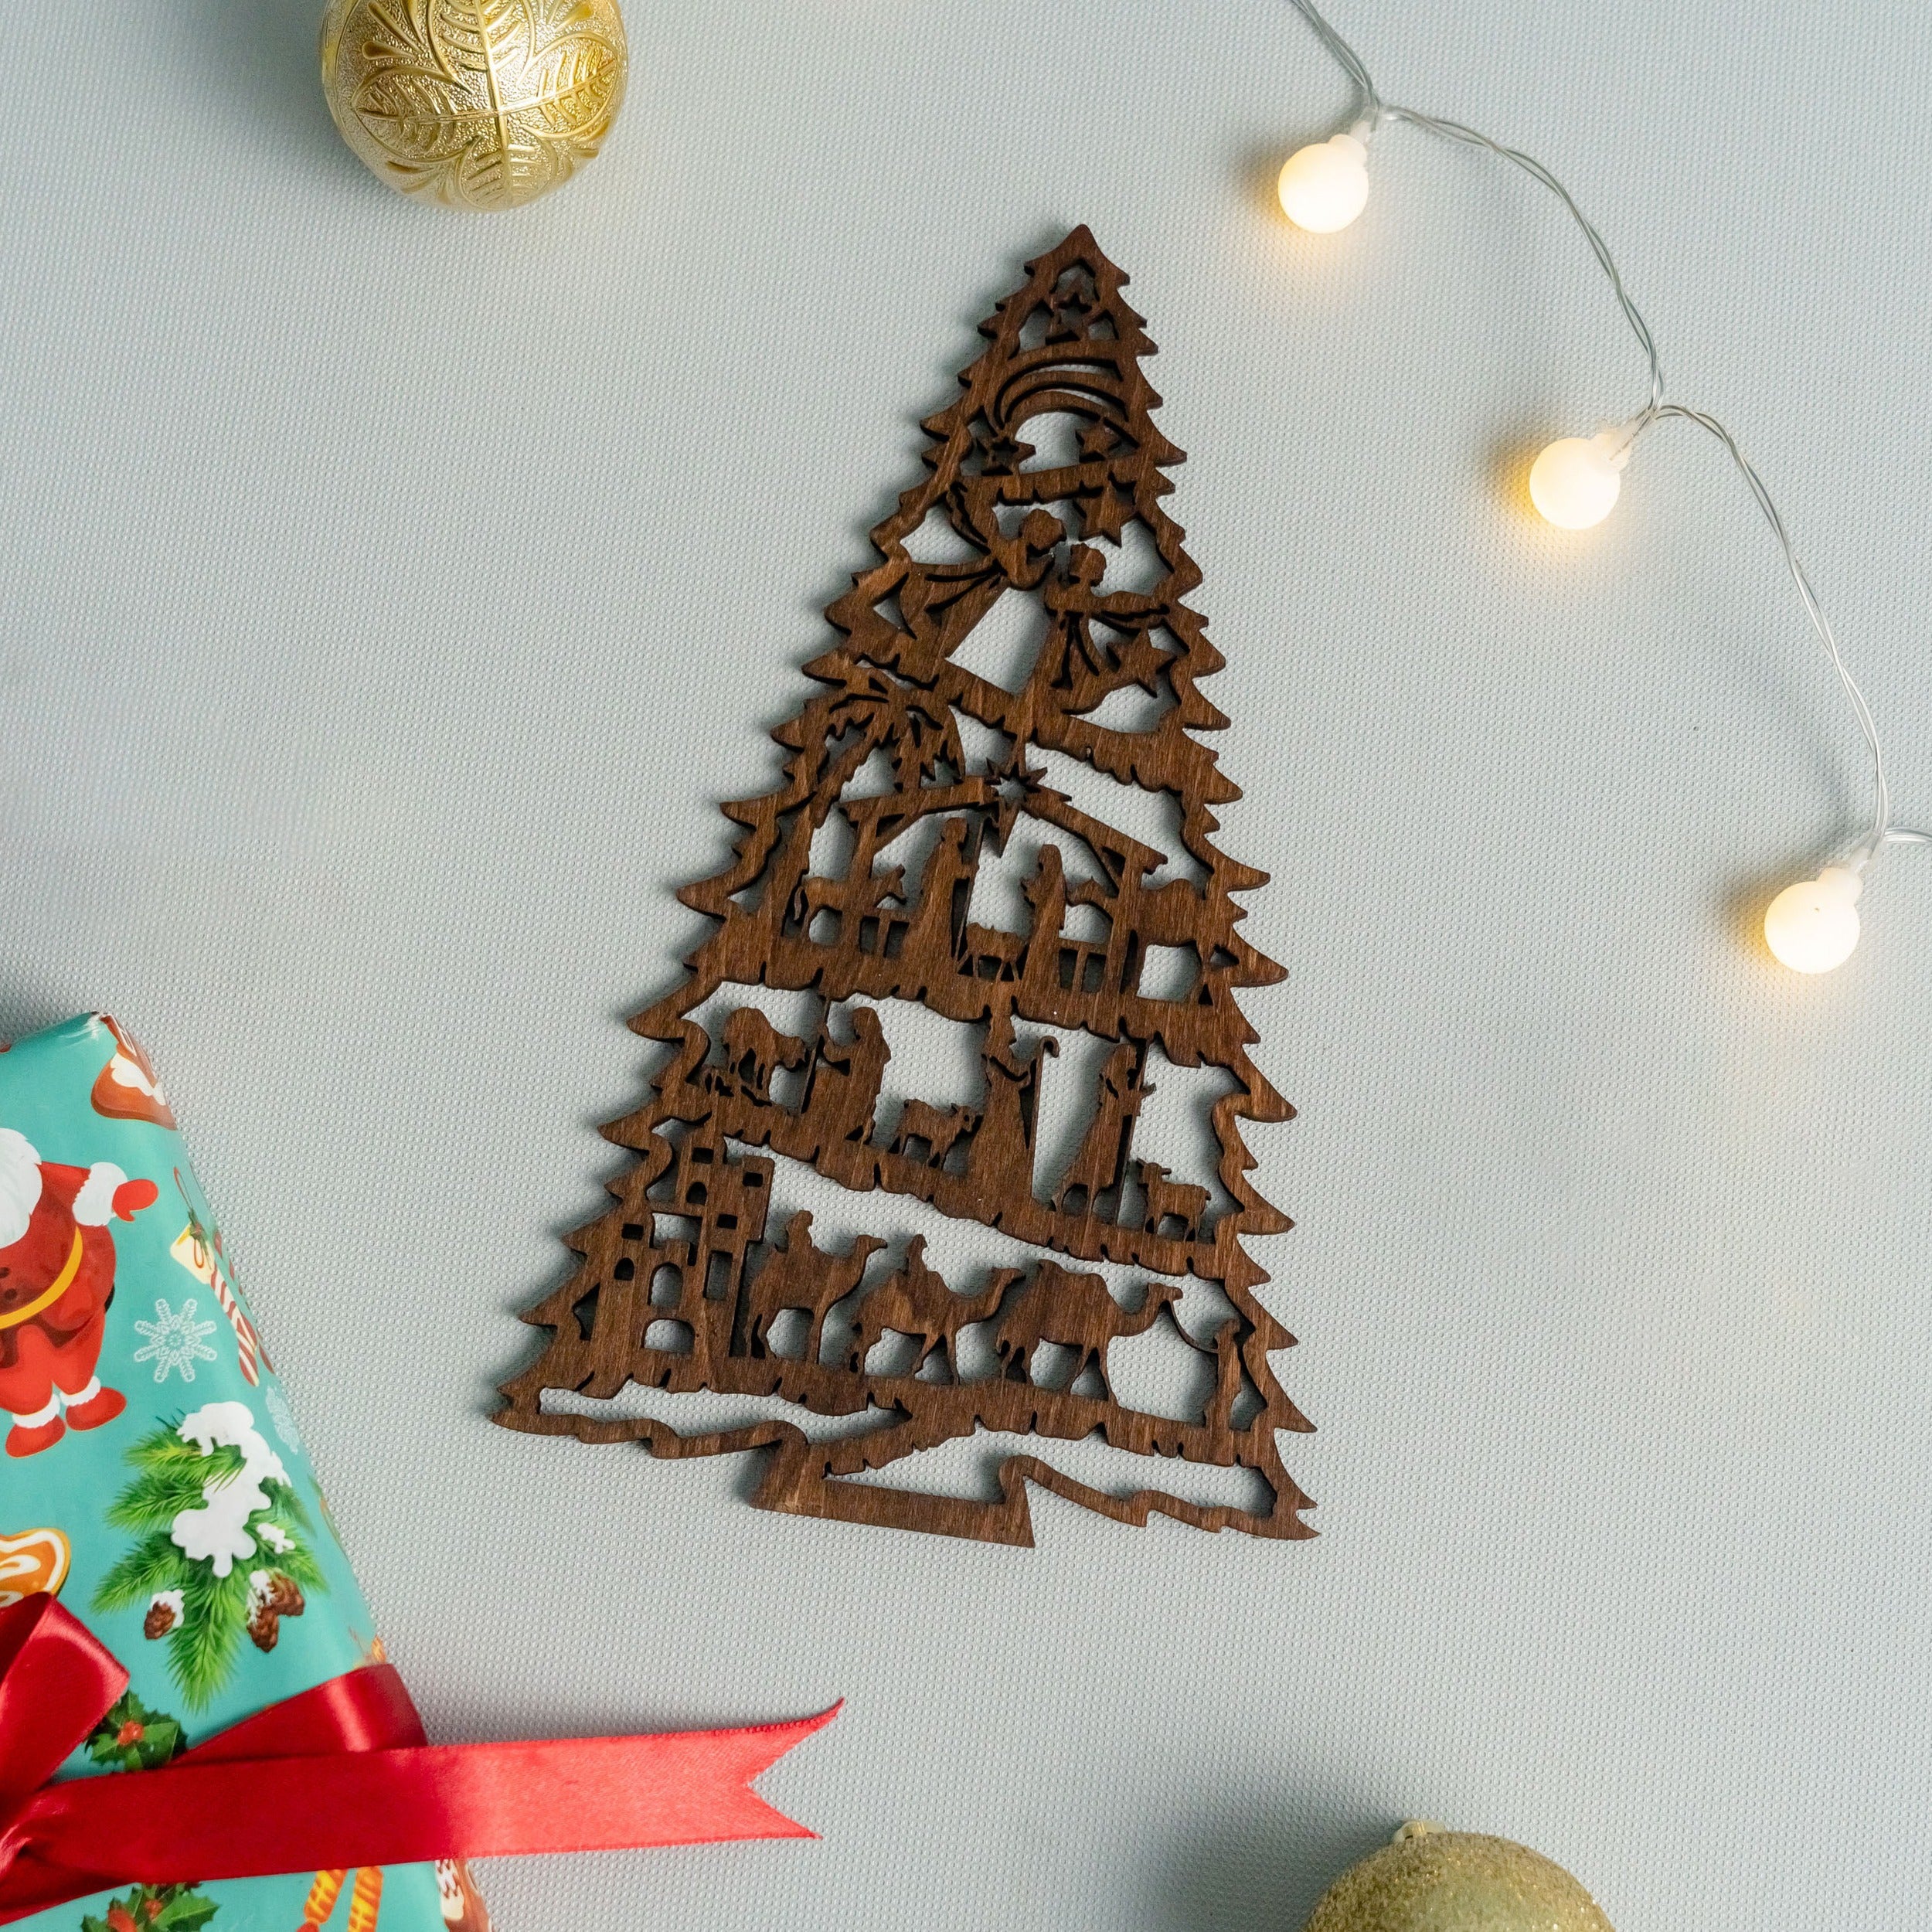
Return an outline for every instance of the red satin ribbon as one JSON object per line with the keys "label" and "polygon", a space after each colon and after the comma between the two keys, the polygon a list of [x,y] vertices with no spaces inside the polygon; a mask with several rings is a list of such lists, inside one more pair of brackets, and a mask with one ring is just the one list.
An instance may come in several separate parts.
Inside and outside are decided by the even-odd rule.
{"label": "red satin ribbon", "polygon": [[750,1781],[838,1710],[791,1723],[718,1731],[431,1747],[400,1676],[386,1664],[355,1670],[263,1711],[156,1770],[53,1781],[55,1772],[126,1689],[127,1672],[83,1625],[49,1596],[36,1595],[0,1613],[0,1923],[125,1883],[190,1883],[278,1873],[503,1854],[593,1850],[816,1835],[764,1804]]}

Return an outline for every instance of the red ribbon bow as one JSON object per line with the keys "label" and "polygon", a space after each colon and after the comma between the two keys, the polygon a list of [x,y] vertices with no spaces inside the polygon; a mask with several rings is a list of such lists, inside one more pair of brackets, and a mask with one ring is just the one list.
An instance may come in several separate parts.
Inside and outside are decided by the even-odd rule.
{"label": "red ribbon bow", "polygon": [[838,1711],[787,1723],[702,1732],[430,1747],[400,1675],[387,1664],[356,1669],[262,1711],[155,1770],[54,1781],[54,1774],[126,1689],[128,1672],[78,1620],[43,1594],[0,1612],[0,1923],[124,1883],[174,1884],[465,1856],[618,1849],[815,1835],[767,1805],[750,1789],[751,1780]]}

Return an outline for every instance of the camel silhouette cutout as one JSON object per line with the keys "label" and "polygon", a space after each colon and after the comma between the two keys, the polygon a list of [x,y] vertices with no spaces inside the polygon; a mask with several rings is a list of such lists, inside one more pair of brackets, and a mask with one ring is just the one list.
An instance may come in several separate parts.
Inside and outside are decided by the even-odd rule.
{"label": "camel silhouette cutout", "polygon": [[1034,1355],[1043,1345],[1054,1345],[1074,1352],[1076,1363],[1066,1385],[1070,1388],[1091,1366],[1097,1375],[1107,1402],[1114,1399],[1106,1361],[1111,1343],[1145,1333],[1182,1292],[1178,1284],[1148,1284],[1140,1309],[1131,1313],[1114,1300],[1099,1274],[1068,1270],[1049,1260],[1039,1264],[1032,1282],[1002,1317],[995,1333],[995,1349],[1010,1378],[1031,1381]]}
{"label": "camel silhouette cutout", "polygon": [[824,1324],[832,1308],[858,1287],[870,1257],[886,1244],[870,1235],[859,1235],[844,1253],[818,1249],[808,1233],[814,1217],[808,1210],[799,1210],[787,1223],[783,1243],[753,1280],[748,1290],[750,1346],[756,1356],[770,1354],[767,1342],[770,1330],[781,1315],[794,1309],[807,1315],[810,1325],[801,1359],[816,1363],[819,1357]]}
{"label": "camel silhouette cutout", "polygon": [[908,1335],[919,1344],[916,1360],[903,1372],[915,1376],[936,1352],[943,1354],[950,1375],[957,1381],[956,1340],[961,1329],[994,1316],[1009,1289],[1021,1278],[1024,1270],[1011,1268],[997,1270],[982,1294],[972,1298],[956,1293],[924,1260],[925,1236],[914,1236],[908,1245],[904,1266],[859,1302],[849,1367],[857,1372],[876,1343],[888,1332]]}

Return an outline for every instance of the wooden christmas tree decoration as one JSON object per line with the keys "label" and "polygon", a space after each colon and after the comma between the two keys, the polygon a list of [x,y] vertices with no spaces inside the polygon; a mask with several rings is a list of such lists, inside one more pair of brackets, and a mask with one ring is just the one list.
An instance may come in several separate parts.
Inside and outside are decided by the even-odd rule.
{"label": "wooden christmas tree decoration", "polygon": [[[680,897],[718,922],[679,988],[631,1022],[672,1051],[648,1104],[604,1131],[637,1156],[608,1213],[569,1237],[582,1267],[524,1317],[554,1335],[535,1365],[505,1385],[505,1426],[597,1442],[640,1439],[662,1457],[767,1450],[760,1507],[1030,1544],[1026,1481],[1135,1524],[1155,1510],[1202,1527],[1300,1538],[1309,1502],[1281,1465],[1276,1431],[1309,1427],[1279,1387],[1269,1357],[1293,1340],[1254,1297],[1267,1276],[1242,1243],[1291,1225],[1250,1186],[1242,1123],[1284,1121],[1292,1111],[1253,1066],[1236,992],[1284,976],[1240,937],[1235,896],[1266,881],[1213,848],[1214,808],[1240,795],[1196,736],[1227,722],[1197,686],[1223,662],[1183,599],[1201,580],[1161,502],[1182,454],[1156,430],[1141,359],[1155,349],[1121,294],[1124,280],[1083,227],[1029,266],[1027,281],[981,328],[992,345],[960,377],[964,395],[928,422],[927,477],[872,534],[881,560],[828,610],[842,641],[807,667],[825,689],[773,735],[789,754],[777,791],[724,809],[743,832],[728,869]],[[811,1213],[774,1211],[783,1160],[851,1191],[883,1190],[999,1235],[971,1279],[933,1265],[923,1235],[818,1244]],[[1056,1468],[1049,1445],[1094,1437],[1114,1449],[1250,1471],[1272,1495],[1265,1509],[1204,1504],[1147,1488],[1117,1495]],[[894,1002],[914,1002],[971,1035],[982,1090],[970,1104],[882,1104]],[[1137,1126],[1162,1063],[1223,1076],[1210,1119],[1219,1160],[1191,1177],[1134,1152]],[[866,1474],[978,1430],[1035,1437],[1043,1453],[1009,1456],[991,1500],[890,1488]],[[776,1399],[820,1417],[864,1417],[870,1427],[831,1437],[776,1415],[698,1434],[608,1405],[627,1386]],[[1199,1352],[1201,1393],[1186,1414],[1156,1414],[1117,1400],[1110,1351],[1162,1325]],[[1040,1097],[1062,1073],[1055,1032],[1107,1042],[1078,1145],[1049,1172],[1039,1147]],[[1050,760],[1132,798],[1168,794],[1179,826],[1174,852],[1127,835],[1049,782]],[[1008,688],[956,660],[992,611],[1028,599],[1044,625],[1032,665]],[[1029,838],[1038,847],[1006,927],[981,920],[991,873]],[[787,1034],[756,1002],[764,991],[809,996],[813,1024]],[[1087,1263],[1131,1271],[1125,1301]],[[1130,542],[1152,563],[1120,588]],[[1156,954],[1169,966],[1158,988],[1142,986]],[[920,561],[937,532],[950,560]]]}

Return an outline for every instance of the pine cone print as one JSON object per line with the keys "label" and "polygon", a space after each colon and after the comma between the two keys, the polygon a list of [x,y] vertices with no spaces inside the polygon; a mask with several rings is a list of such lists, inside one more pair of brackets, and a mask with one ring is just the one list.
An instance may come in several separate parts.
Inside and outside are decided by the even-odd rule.
{"label": "pine cone print", "polygon": [[280,1620],[279,1614],[265,1601],[258,1605],[250,1616],[247,1627],[249,1636],[257,1648],[265,1654],[273,1651],[278,1641]]}
{"label": "pine cone print", "polygon": [[301,1616],[305,1610],[305,1600],[298,1585],[286,1573],[277,1570],[264,1576],[257,1572],[247,1628],[250,1640],[265,1654],[274,1650],[278,1640],[281,1618]]}

